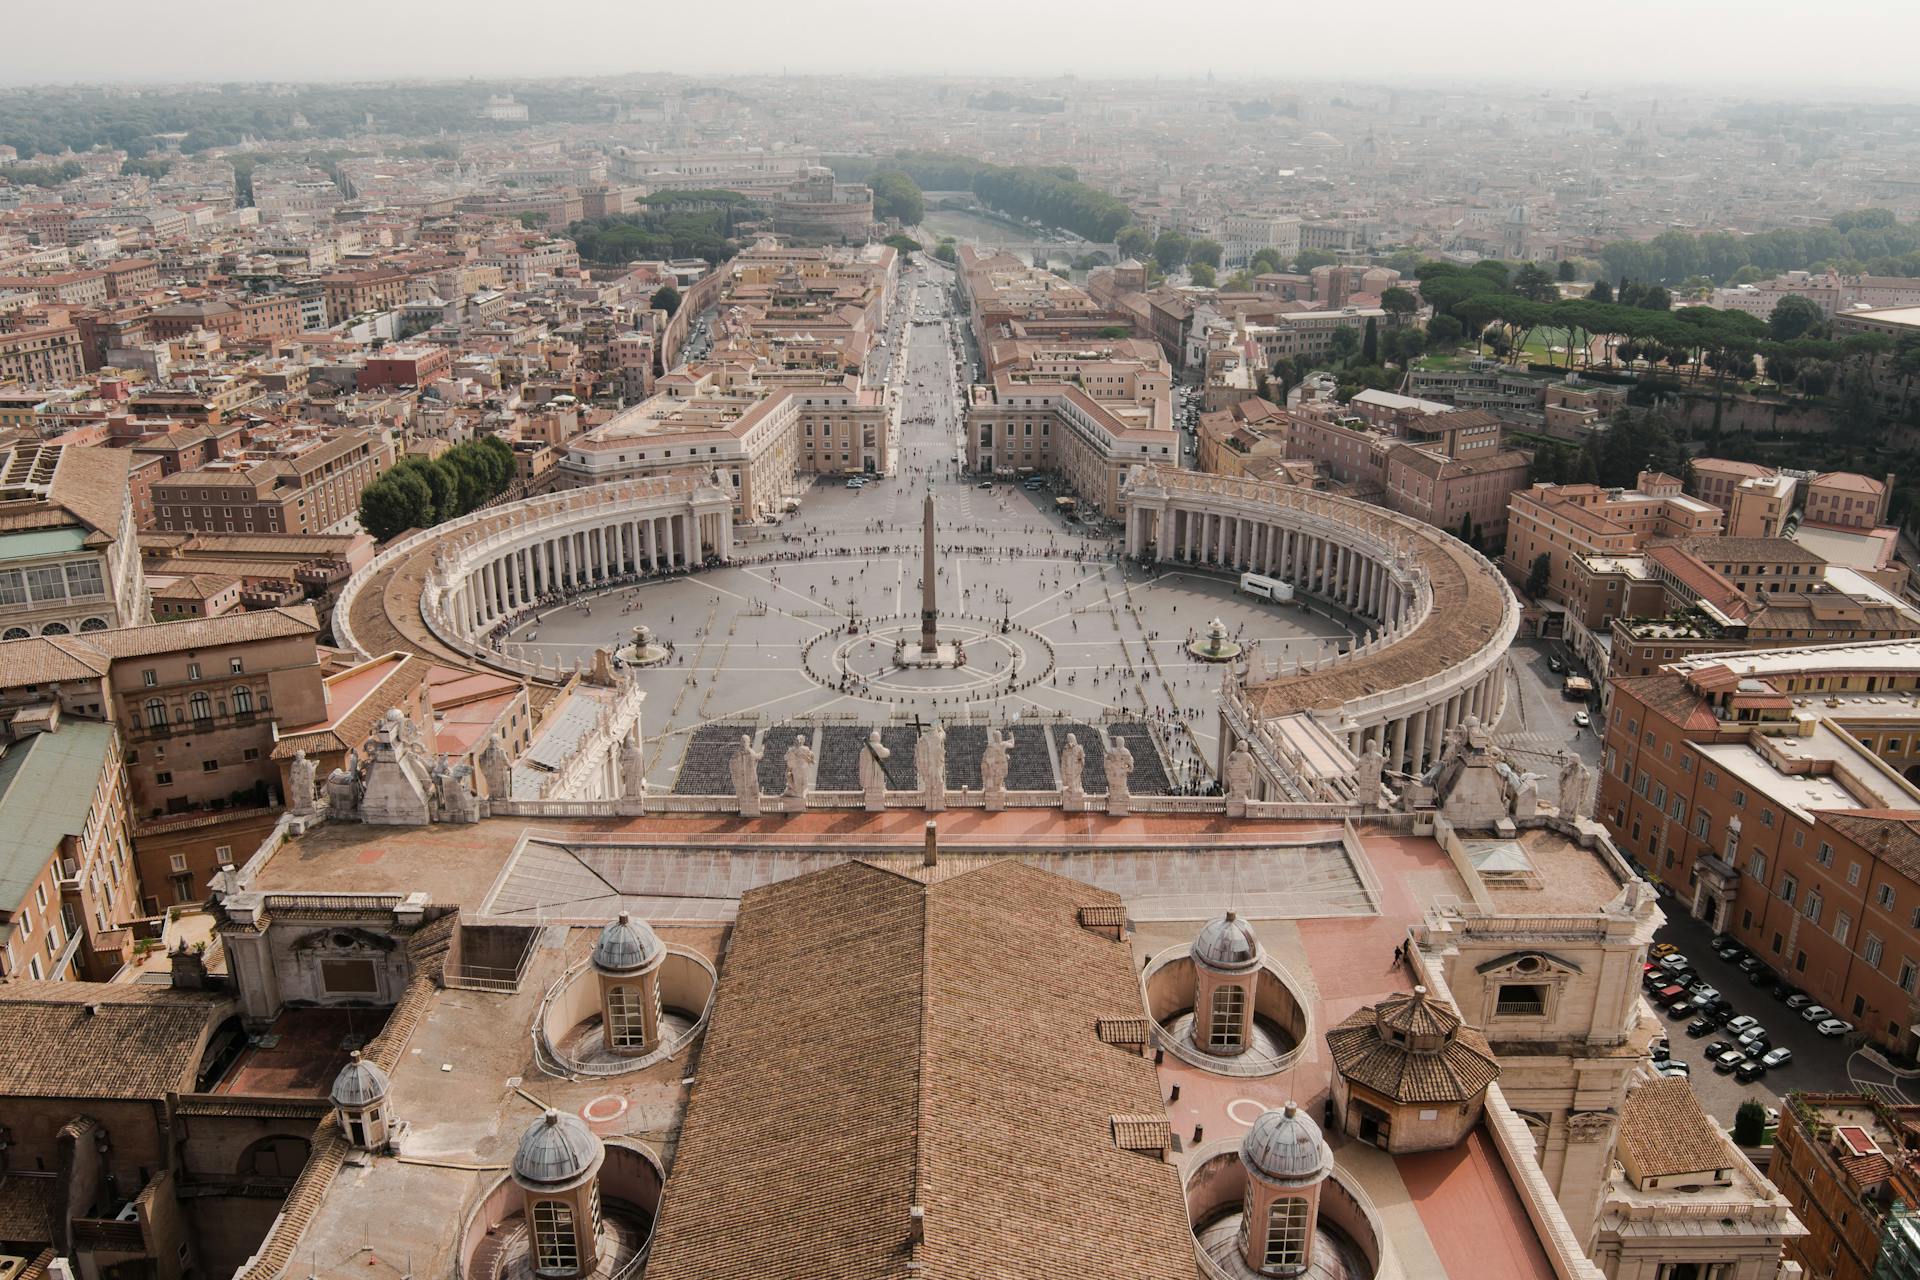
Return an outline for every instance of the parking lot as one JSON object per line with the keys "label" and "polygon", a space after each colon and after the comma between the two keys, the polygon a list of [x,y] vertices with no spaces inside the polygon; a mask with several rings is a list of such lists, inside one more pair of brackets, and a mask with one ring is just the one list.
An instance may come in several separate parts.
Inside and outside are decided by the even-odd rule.
{"label": "parking lot", "polygon": [[[1848,1071],[1852,1048],[1846,1040],[1824,1038],[1796,1012],[1769,994],[1776,980],[1769,972],[1765,985],[1754,985],[1733,965],[1711,951],[1712,931],[1688,915],[1682,902],[1667,897],[1662,904],[1669,918],[1656,936],[1656,943],[1671,943],[1692,962],[1695,969],[1732,1004],[1736,1015],[1753,1016],[1768,1030],[1771,1046],[1791,1049],[1792,1062],[1747,1085],[1714,1070],[1704,1054],[1707,1045],[1734,1037],[1723,1027],[1695,1039],[1686,1030],[1690,1018],[1670,1018],[1662,1010],[1658,1014],[1669,1038],[1673,1058],[1689,1063],[1693,1087],[1705,1110],[1724,1123],[1731,1124],[1741,1102],[1749,1098],[1777,1107],[1780,1096],[1792,1091],[1848,1091],[1856,1086]],[[1864,1077],[1865,1059],[1855,1059],[1856,1074]]]}

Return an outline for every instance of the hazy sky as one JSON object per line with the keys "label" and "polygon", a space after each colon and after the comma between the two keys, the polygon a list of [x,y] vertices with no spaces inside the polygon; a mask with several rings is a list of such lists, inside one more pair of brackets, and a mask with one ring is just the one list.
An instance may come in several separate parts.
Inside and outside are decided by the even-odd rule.
{"label": "hazy sky", "polygon": [[249,3],[156,6],[149,0],[94,0],[81,6],[0,0],[0,82],[498,77],[661,71],[829,72],[1135,75],[1439,81],[1532,80],[1568,89],[1619,81],[1695,82],[1771,98],[1784,89],[1824,88],[1850,94],[1920,96],[1910,58],[1920,43],[1920,0],[1623,0],[1569,4],[1481,0],[1374,0],[1358,5],[1257,0],[1063,2],[1059,0],[988,0],[938,5],[886,0],[559,0],[253,0]]}

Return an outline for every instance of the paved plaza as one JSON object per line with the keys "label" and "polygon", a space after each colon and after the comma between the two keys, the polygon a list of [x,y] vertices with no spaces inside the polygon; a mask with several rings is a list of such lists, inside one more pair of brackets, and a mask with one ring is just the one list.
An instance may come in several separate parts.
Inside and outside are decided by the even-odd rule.
{"label": "paved plaza", "polygon": [[[855,489],[823,477],[803,494],[800,509],[778,523],[739,531],[735,565],[574,599],[523,623],[507,637],[506,651],[545,664],[590,665],[593,649],[629,645],[638,623],[674,649],[667,665],[642,671],[650,787],[725,791],[724,755],[711,749],[717,784],[681,779],[681,767],[698,736],[731,747],[743,729],[783,744],[790,723],[907,726],[940,718],[951,726],[1053,721],[1102,726],[1117,718],[1149,729],[1175,790],[1209,783],[1219,734],[1214,712],[1222,668],[1190,656],[1185,646],[1215,618],[1268,659],[1313,658],[1350,641],[1349,625],[1322,605],[1278,605],[1237,594],[1229,576],[1185,571],[1149,571],[1119,561],[1117,539],[1059,515],[1055,493],[1002,482],[984,490],[957,467],[958,396],[951,331],[945,323],[914,321],[897,379],[903,398],[896,473]],[[928,486],[935,494],[939,636],[964,648],[965,666],[914,669],[896,663],[897,641],[918,637],[921,596],[921,513]],[[899,304],[921,317],[951,310],[944,291],[926,283]],[[783,745],[775,745],[762,765],[777,764]]]}

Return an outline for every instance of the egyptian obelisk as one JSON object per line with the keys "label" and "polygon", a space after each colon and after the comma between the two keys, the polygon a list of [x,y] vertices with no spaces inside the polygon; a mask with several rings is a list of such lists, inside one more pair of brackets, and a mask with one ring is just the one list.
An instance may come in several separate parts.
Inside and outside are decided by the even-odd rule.
{"label": "egyptian obelisk", "polygon": [[921,650],[924,657],[930,661],[938,655],[936,593],[935,526],[934,497],[930,488],[923,503],[923,595],[921,615]]}

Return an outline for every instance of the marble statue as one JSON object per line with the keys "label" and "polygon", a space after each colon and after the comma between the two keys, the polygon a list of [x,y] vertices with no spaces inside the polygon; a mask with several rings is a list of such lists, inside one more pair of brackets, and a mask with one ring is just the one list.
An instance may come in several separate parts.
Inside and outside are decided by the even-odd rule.
{"label": "marble statue", "polygon": [[358,781],[356,775],[345,768],[336,768],[329,776],[327,786],[327,800],[329,816],[337,820],[350,820],[357,816],[358,804]]}
{"label": "marble statue", "polygon": [[946,759],[946,732],[942,723],[937,721],[919,734],[915,747],[916,771],[922,792],[922,807],[930,811],[941,811],[945,806]]}
{"label": "marble statue", "polygon": [[619,760],[621,791],[621,799],[629,802],[629,810],[637,812],[636,806],[644,797],[646,788],[645,773],[645,761],[641,743],[639,725],[637,718],[622,742]]}
{"label": "marble statue", "polygon": [[741,733],[738,744],[729,755],[728,766],[735,799],[741,817],[758,817],[761,812],[761,791],[758,776],[758,765],[765,753],[765,748],[755,749],[750,734]]}
{"label": "marble statue", "polygon": [[497,738],[491,738],[479,757],[478,763],[490,798],[507,799],[511,797],[511,769],[507,754]]}
{"label": "marble statue", "polygon": [[1130,779],[1134,764],[1134,759],[1123,738],[1115,736],[1106,747],[1103,764],[1107,783],[1107,810],[1110,815],[1123,816],[1130,810]]}
{"label": "marble statue", "polygon": [[1252,796],[1254,780],[1254,770],[1252,757],[1243,743],[1237,743],[1229,754],[1223,772],[1223,779],[1229,814],[1233,816],[1244,816],[1246,803]]}
{"label": "marble statue", "polygon": [[1084,785],[1083,778],[1086,761],[1086,750],[1077,740],[1077,736],[1070,732],[1059,754],[1062,789],[1064,802],[1069,808],[1078,807],[1084,798]]}
{"label": "marble statue", "polygon": [[882,743],[880,729],[876,727],[870,730],[869,737],[863,745],[858,766],[858,774],[866,808],[870,812],[884,810],[887,781],[884,763],[891,755],[891,750]]}
{"label": "marble statue", "polygon": [[796,734],[792,745],[785,753],[783,759],[786,782],[785,797],[792,809],[804,808],[806,792],[811,788],[815,754],[804,735]]}
{"label": "marble statue", "polygon": [[1359,759],[1356,773],[1357,795],[1361,804],[1368,808],[1378,808],[1382,803],[1382,788],[1385,765],[1384,756],[1377,740],[1370,737]]}
{"label": "marble statue", "polygon": [[1539,785],[1545,775],[1529,771],[1519,771],[1514,778],[1514,815],[1516,819],[1529,819],[1537,817],[1539,809]]}
{"label": "marble statue", "polygon": [[1016,742],[1010,733],[1002,738],[999,730],[989,727],[980,766],[983,791],[993,797],[1004,797],[1010,761],[1010,753]]}
{"label": "marble statue", "polygon": [[289,768],[289,785],[288,808],[294,813],[307,813],[315,807],[315,793],[316,767],[303,750],[297,750]]}
{"label": "marble statue", "polygon": [[1577,756],[1562,748],[1558,781],[1558,806],[1563,820],[1576,821],[1590,816],[1589,806],[1591,798],[1590,775],[1588,768]]}

